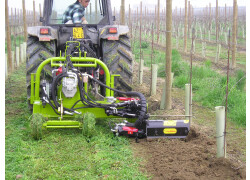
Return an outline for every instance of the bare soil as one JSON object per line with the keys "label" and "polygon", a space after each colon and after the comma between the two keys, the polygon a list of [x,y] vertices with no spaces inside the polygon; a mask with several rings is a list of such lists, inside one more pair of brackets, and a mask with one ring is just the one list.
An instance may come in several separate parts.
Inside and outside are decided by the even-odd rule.
{"label": "bare soil", "polygon": [[[194,102],[193,109],[193,117],[191,131],[186,139],[156,139],[152,140],[142,139],[137,143],[131,139],[131,145],[135,156],[144,160],[141,163],[141,170],[150,176],[148,177],[157,180],[166,180],[168,179],[175,180],[216,179],[246,179],[246,166],[245,162],[246,144],[246,133],[245,128],[237,127],[233,123],[228,123],[227,150],[227,158],[216,158],[216,151],[215,124],[215,113],[210,109],[200,106],[198,103]],[[150,114],[165,115],[185,115],[184,100],[184,91],[173,87],[172,94],[172,110],[159,110],[163,86],[164,79],[158,78],[157,87],[157,96],[150,96],[150,72],[149,68],[144,68],[144,83],[141,85],[138,84],[138,65],[134,64],[134,90],[141,92],[145,95],[148,101]]]}

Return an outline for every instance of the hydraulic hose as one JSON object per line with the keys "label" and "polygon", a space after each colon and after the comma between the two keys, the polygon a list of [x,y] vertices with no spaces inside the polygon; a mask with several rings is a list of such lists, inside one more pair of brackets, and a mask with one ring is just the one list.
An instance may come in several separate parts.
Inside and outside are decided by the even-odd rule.
{"label": "hydraulic hose", "polygon": [[145,118],[146,118],[147,106],[146,100],[145,96],[141,93],[137,92],[124,92],[110,87],[96,79],[92,78],[90,78],[99,84],[109,89],[119,93],[122,94],[126,95],[127,96],[135,96],[140,98],[141,104],[141,108],[139,116],[135,123],[135,127],[138,128],[142,128],[143,123]]}

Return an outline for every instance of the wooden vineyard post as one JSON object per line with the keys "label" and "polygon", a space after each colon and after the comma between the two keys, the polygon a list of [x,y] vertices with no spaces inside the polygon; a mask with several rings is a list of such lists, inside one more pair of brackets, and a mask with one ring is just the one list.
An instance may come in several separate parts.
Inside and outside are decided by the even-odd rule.
{"label": "wooden vineyard post", "polygon": [[35,5],[35,0],[33,0],[33,24],[35,27],[36,23],[36,18]]}
{"label": "wooden vineyard post", "polygon": [[237,32],[236,28],[237,30],[237,0],[234,0],[233,13],[233,28],[232,32],[233,30],[232,35],[232,68],[234,69],[236,66],[236,44]]}
{"label": "wooden vineyard post", "polygon": [[7,79],[8,75],[8,56],[9,55],[5,54],[5,81]]}
{"label": "wooden vineyard post", "polygon": [[92,3],[90,1],[88,8],[89,6],[89,11],[90,13],[89,12],[90,21],[91,23],[92,19]]}
{"label": "wooden vineyard post", "polygon": [[184,52],[187,52],[187,0],[185,0],[185,19],[184,34]]}
{"label": "wooden vineyard post", "polygon": [[[95,0],[95,21],[97,24],[97,0]],[[112,10],[111,9],[111,11],[112,11]]]}
{"label": "wooden vineyard post", "polygon": [[218,28],[219,28],[218,25],[219,27],[218,20],[218,0],[216,0],[216,43],[218,43],[218,35],[219,37]]}
{"label": "wooden vineyard post", "polygon": [[[209,34],[211,30],[211,3],[209,3]],[[209,39],[209,41],[210,41],[210,40]]]}
{"label": "wooden vineyard post", "polygon": [[14,59],[13,57],[14,63],[14,68],[18,67],[16,66],[17,62],[17,50],[16,52],[17,48],[16,46],[17,46],[16,42],[17,44],[17,22],[16,24],[17,16],[16,9],[15,7],[14,22],[13,20],[14,27],[13,25],[14,31]]}
{"label": "wooden vineyard post", "polygon": [[225,26],[226,28],[227,20],[227,5],[225,3]]}
{"label": "wooden vineyard post", "polygon": [[[152,79],[152,73],[153,75],[152,69],[153,71],[152,67],[154,55],[154,24],[152,24],[151,37],[152,40],[151,45],[151,85],[153,80]],[[150,86],[150,92],[152,92],[152,86]],[[155,58],[154,61],[155,63]]]}
{"label": "wooden vineyard post", "polygon": [[172,109],[171,90],[171,69],[172,51],[172,14],[172,0],[167,0],[166,3],[167,10],[166,11],[166,57],[166,68],[165,66],[166,72],[166,90],[165,109],[167,110]]}
{"label": "wooden vineyard post", "polygon": [[41,4],[40,2],[39,4],[39,21],[41,26],[42,24],[42,22],[40,22],[40,18],[42,17]]}
{"label": "wooden vineyard post", "polygon": [[[129,20],[128,25],[131,30],[131,23],[132,25],[131,20],[131,12],[130,3],[129,6]],[[130,32],[131,34],[131,31]]]}
{"label": "wooden vineyard post", "polygon": [[158,5],[156,13],[157,11],[157,44],[159,44],[160,30],[160,0],[158,0]]}
{"label": "wooden vineyard post", "polygon": [[141,34],[142,20],[142,0],[140,3],[140,61],[139,66],[140,64],[139,69],[139,84],[142,84],[143,82],[143,62],[142,58],[141,45]]}
{"label": "wooden vineyard post", "polygon": [[188,37],[189,39],[191,35],[190,31],[191,21],[191,12],[190,1],[188,1]]}
{"label": "wooden vineyard post", "polygon": [[11,73],[12,71],[12,60],[11,45],[11,37],[10,32],[9,19],[9,15],[8,0],[5,0],[5,22],[7,41],[7,48],[8,58],[7,63],[8,73]]}
{"label": "wooden vineyard post", "polygon": [[121,11],[120,9],[121,14],[120,23],[121,25],[125,25],[125,0],[121,0]]}
{"label": "wooden vineyard post", "polygon": [[27,28],[26,13],[25,4],[25,0],[22,0],[23,14],[23,22],[24,36],[25,41],[27,41]]}

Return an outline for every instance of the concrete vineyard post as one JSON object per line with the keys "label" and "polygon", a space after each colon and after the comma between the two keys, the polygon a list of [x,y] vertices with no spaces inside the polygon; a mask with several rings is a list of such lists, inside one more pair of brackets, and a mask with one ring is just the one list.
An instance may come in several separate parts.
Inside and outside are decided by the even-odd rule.
{"label": "concrete vineyard post", "polygon": [[224,36],[225,40],[225,43],[227,46],[228,42],[227,32],[225,32],[224,34],[225,38]]}
{"label": "concrete vineyard post", "polygon": [[245,30],[243,25],[242,28],[242,38],[245,39]]}
{"label": "concrete vineyard post", "polygon": [[217,47],[216,54],[215,63],[218,63],[220,56],[221,46],[220,42],[218,45],[217,43]]}
{"label": "concrete vineyard post", "polygon": [[176,49],[179,49],[179,38],[177,34],[176,37]]}
{"label": "concrete vineyard post", "polygon": [[23,48],[24,61],[25,63],[26,61],[26,57],[27,59],[26,54],[27,42],[24,42],[23,44],[24,50]]}
{"label": "concrete vineyard post", "polygon": [[11,66],[12,72],[15,68],[15,62],[14,61],[15,57],[14,59],[15,53],[14,51],[11,51],[12,57],[12,61],[11,59],[12,63],[12,68]]}
{"label": "concrete vineyard post", "polygon": [[16,47],[16,66],[18,69],[20,60],[19,57],[20,57],[19,54],[19,47]]}
{"label": "concrete vineyard post", "polygon": [[195,54],[195,46],[196,42],[194,38],[193,45],[193,51]]}
{"label": "concrete vineyard post", "polygon": [[206,42],[202,42],[202,57],[206,57]]}
{"label": "concrete vineyard post", "polygon": [[216,108],[215,106],[216,116],[216,136],[217,152],[217,157],[226,157],[226,154],[224,153],[226,148],[226,146],[224,147],[225,142],[224,144],[225,127],[225,107],[223,106],[217,106]]}
{"label": "concrete vineyard post", "polygon": [[144,61],[142,58],[139,65],[139,84],[141,85],[143,82],[143,71],[144,65]]}
{"label": "concrete vineyard post", "polygon": [[[190,124],[191,122],[191,117],[190,117],[192,114],[192,84],[190,88],[190,84],[185,84],[185,112],[186,120],[190,120]],[[190,91],[191,88],[191,93]]]}
{"label": "concrete vineyard post", "polygon": [[152,92],[151,90],[151,95],[156,95],[157,80],[157,75],[158,65],[156,64],[152,64],[152,78],[151,76],[152,80],[151,88]]}
{"label": "concrete vineyard post", "polygon": [[201,41],[203,38],[202,29],[200,25],[200,37]]}

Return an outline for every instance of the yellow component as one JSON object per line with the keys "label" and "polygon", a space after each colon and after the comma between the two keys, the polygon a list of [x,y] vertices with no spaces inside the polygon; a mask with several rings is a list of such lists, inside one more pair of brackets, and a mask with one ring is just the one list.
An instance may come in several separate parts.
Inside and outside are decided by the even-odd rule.
{"label": "yellow component", "polygon": [[102,30],[100,35],[102,35],[104,33],[105,29]]}
{"label": "yellow component", "polygon": [[172,120],[167,120],[163,122],[163,126],[176,126],[177,122],[178,121]]}
{"label": "yellow component", "polygon": [[175,128],[166,128],[163,130],[164,134],[176,134],[177,133],[177,129]]}
{"label": "yellow component", "polygon": [[83,39],[84,38],[84,34],[83,29],[82,27],[74,27],[73,30],[73,38],[76,39]]}
{"label": "yellow component", "polygon": [[184,120],[184,123],[187,124],[189,123],[189,120]]}

